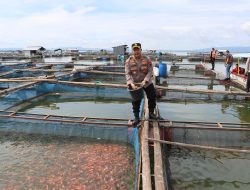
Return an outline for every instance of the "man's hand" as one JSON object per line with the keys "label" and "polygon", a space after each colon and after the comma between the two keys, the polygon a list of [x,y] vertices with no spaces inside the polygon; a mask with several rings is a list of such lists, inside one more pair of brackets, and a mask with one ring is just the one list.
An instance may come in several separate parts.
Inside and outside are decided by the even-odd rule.
{"label": "man's hand", "polygon": [[130,85],[133,90],[136,90],[137,88],[137,86],[133,83],[130,84]]}
{"label": "man's hand", "polygon": [[144,87],[148,82],[149,81],[143,80],[141,84],[142,87]]}

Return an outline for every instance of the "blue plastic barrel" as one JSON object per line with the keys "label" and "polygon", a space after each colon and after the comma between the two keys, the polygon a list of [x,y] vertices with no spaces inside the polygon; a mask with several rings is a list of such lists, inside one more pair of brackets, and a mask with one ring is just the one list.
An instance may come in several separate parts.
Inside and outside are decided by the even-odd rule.
{"label": "blue plastic barrel", "polygon": [[159,63],[159,76],[165,78],[167,77],[167,64],[163,63]]}

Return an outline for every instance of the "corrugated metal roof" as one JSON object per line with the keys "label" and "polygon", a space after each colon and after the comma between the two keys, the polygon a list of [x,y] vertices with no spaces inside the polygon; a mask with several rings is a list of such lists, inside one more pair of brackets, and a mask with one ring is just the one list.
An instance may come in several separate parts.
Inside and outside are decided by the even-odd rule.
{"label": "corrugated metal roof", "polygon": [[115,46],[111,48],[123,47],[127,47],[129,45],[118,45],[120,46]]}
{"label": "corrugated metal roof", "polygon": [[29,46],[24,49],[23,50],[30,51],[33,50],[37,50],[35,51],[40,50],[45,50],[45,48],[41,46]]}

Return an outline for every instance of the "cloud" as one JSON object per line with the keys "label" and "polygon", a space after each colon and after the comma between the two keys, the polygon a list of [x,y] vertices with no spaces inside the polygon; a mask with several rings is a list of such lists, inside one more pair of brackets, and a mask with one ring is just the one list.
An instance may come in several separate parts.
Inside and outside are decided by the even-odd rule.
{"label": "cloud", "polygon": [[[229,2],[225,0],[220,1],[212,0],[206,2],[195,0],[179,0],[175,1],[169,0],[145,0],[142,4],[140,0],[117,1],[113,0],[102,1],[96,0],[76,0],[72,1],[56,0],[51,1],[47,0],[40,1],[32,0],[27,0],[21,1],[14,0],[10,1],[1,1],[0,6],[5,8],[0,14],[0,33],[2,40],[1,47],[24,47],[30,45],[42,45],[47,48],[52,47],[78,46],[94,48],[96,47],[107,48],[121,44],[130,44],[134,42],[139,41],[143,43],[143,47],[147,49],[186,49],[210,47],[216,44],[227,45],[248,45],[249,40],[245,40],[250,33],[249,23],[246,19],[250,11],[250,2],[244,0],[240,0],[236,2]],[[217,6],[210,6],[214,4]]]}
{"label": "cloud", "polygon": [[250,21],[248,22],[246,22],[240,26],[243,31],[248,35],[250,36]]}

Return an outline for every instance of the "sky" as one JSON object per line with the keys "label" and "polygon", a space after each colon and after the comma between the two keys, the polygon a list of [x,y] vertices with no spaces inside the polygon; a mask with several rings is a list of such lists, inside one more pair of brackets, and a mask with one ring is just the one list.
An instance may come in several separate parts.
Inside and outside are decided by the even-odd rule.
{"label": "sky", "polygon": [[46,48],[80,47],[87,48],[112,48],[112,47],[125,44],[129,46],[134,42],[138,42],[142,43],[142,49],[190,50],[204,48],[226,46],[250,46],[250,0],[208,0],[210,1],[199,0],[102,0],[0,0],[0,48],[24,48],[28,46],[42,46]]}

